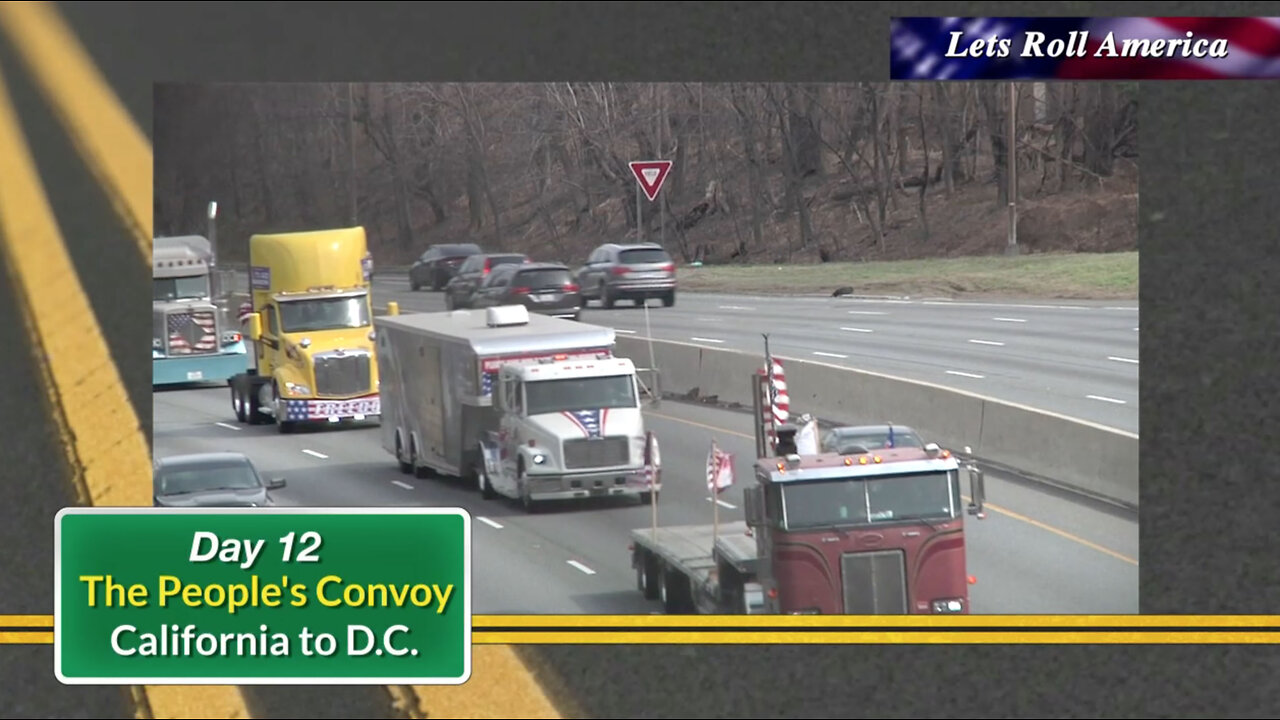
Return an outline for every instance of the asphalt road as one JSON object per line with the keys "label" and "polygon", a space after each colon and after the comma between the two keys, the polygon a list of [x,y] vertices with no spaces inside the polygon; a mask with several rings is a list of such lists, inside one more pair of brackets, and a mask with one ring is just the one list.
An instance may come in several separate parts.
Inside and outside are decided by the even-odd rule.
{"label": "asphalt road", "polygon": [[[607,311],[592,302],[582,319],[616,328],[617,332],[762,354],[762,332],[770,333],[770,350],[780,356],[846,366],[942,385],[1069,416],[1135,433],[1139,432],[1138,309],[1136,303],[1098,302],[1062,302],[992,303],[920,299],[892,299],[725,295],[684,292],[670,309],[651,301],[647,330],[644,312],[625,303]],[[402,274],[390,272],[374,279],[375,302],[397,301],[405,311],[443,311],[443,293],[410,290]]]}
{"label": "asphalt road", "polygon": [[[274,426],[238,425],[232,416],[228,390],[217,387],[156,392],[154,401],[156,455],[235,449],[250,455],[268,477],[284,477],[289,486],[275,494],[280,504],[303,506],[461,506],[473,514],[474,613],[483,614],[567,613],[620,614],[659,612],[657,604],[644,601],[636,590],[627,547],[629,530],[650,527],[651,509],[634,501],[616,500],[580,505],[559,502],[550,512],[528,515],[511,501],[485,501],[470,486],[450,480],[418,479],[400,473],[392,457],[382,449],[378,427],[318,428],[294,435],[280,435]],[[987,493],[993,507],[984,521],[969,520],[970,572],[978,581],[971,591],[975,612],[1006,614],[1098,614],[1138,612],[1138,518],[998,474],[988,474]],[[658,508],[662,525],[711,524],[713,511],[703,481],[706,452],[713,437],[738,458],[738,477],[749,477],[749,461],[753,451],[748,414],[668,401],[645,414],[662,447],[665,485]],[[722,521],[743,520],[740,484],[721,495],[719,511]]]}

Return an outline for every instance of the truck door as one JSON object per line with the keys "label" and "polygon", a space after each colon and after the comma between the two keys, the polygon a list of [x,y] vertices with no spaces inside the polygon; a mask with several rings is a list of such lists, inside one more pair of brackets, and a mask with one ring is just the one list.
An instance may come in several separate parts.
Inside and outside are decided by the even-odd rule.
{"label": "truck door", "polygon": [[275,369],[273,363],[262,364],[266,356],[266,349],[270,348],[273,352],[279,350],[280,344],[279,339],[280,329],[276,305],[270,304],[264,308],[264,319],[262,335],[260,343],[255,343],[259,365],[264,374],[271,374]]}
{"label": "truck door", "polygon": [[501,410],[499,425],[499,447],[504,476],[514,479],[517,473],[518,447],[521,441],[518,419],[523,407],[519,383],[517,379],[504,374],[500,378],[499,387]]}

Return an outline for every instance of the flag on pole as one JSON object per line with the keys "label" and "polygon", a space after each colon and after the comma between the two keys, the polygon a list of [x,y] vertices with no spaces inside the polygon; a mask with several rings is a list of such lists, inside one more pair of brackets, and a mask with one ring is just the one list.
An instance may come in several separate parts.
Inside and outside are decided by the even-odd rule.
{"label": "flag on pole", "polygon": [[732,485],[734,481],[733,460],[733,454],[722,452],[714,440],[707,459],[707,486],[710,493],[717,495]]}
{"label": "flag on pole", "polygon": [[646,488],[650,489],[654,488],[657,474],[657,469],[660,465],[660,454],[657,440],[655,435],[650,431],[646,433],[645,458],[645,472]]}

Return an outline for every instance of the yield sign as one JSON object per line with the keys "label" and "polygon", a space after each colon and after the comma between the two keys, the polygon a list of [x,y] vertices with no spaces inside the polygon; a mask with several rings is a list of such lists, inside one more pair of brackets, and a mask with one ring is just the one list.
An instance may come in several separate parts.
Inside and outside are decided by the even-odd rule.
{"label": "yield sign", "polygon": [[631,161],[629,166],[647,197],[651,202],[655,200],[672,165],[672,161],[666,160],[658,161]]}

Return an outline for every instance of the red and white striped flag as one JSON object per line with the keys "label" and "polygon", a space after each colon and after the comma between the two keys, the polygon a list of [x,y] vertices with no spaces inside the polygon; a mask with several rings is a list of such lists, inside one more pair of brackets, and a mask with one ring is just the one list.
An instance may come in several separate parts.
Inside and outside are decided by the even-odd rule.
{"label": "red and white striped flag", "polygon": [[657,472],[657,468],[660,467],[660,454],[656,437],[650,430],[646,434],[645,454],[644,452],[646,488],[652,490],[655,486]]}
{"label": "red and white striped flag", "polygon": [[[1057,68],[1056,78],[1063,79],[1141,78],[1146,79],[1222,79],[1280,77],[1280,17],[1091,17],[1082,26],[1089,33],[1085,56],[1065,58]],[[1122,56],[1125,41],[1186,40],[1188,31],[1198,40],[1225,39],[1229,45],[1229,53],[1224,57],[1203,57],[1185,56],[1180,52],[1158,57]],[[1110,33],[1114,43],[1114,56],[1103,44]]]}
{"label": "red and white striped flag", "polygon": [[707,489],[714,495],[718,495],[734,483],[733,454],[723,452],[714,440],[707,458]]}

